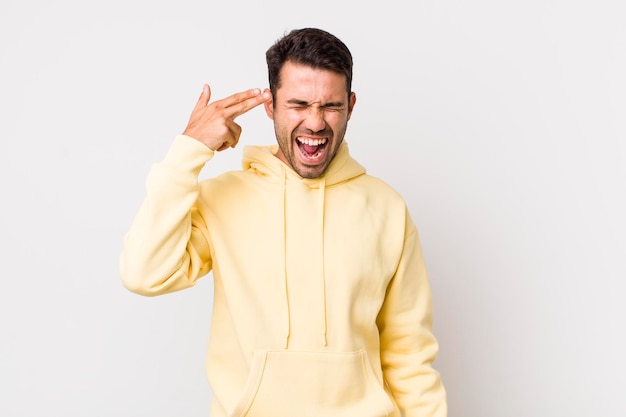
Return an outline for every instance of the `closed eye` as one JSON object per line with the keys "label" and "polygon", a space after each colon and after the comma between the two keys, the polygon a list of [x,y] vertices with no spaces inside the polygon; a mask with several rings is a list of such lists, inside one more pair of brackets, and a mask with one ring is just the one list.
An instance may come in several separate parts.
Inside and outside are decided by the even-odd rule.
{"label": "closed eye", "polygon": [[341,105],[326,105],[321,107],[323,108],[321,109],[328,111],[339,111],[343,110],[344,107]]}
{"label": "closed eye", "polygon": [[[303,110],[314,106],[314,104],[305,101],[297,100],[290,100],[286,103],[288,108],[298,110]],[[321,110],[326,111],[331,111],[335,112],[343,110],[345,107],[343,103],[329,102],[331,103],[326,103],[319,106]]]}

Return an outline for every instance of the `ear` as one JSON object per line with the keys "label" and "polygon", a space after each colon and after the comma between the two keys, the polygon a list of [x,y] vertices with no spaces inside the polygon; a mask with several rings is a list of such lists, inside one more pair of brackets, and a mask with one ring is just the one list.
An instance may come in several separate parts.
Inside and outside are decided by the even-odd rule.
{"label": "ear", "polygon": [[349,99],[349,104],[348,111],[347,120],[350,120],[351,115],[356,102],[356,94],[353,92],[351,92]]}
{"label": "ear", "polygon": [[265,91],[269,93],[271,97],[270,98],[270,99],[264,102],[264,105],[266,113],[269,118],[273,120],[274,119],[273,114],[273,107],[274,109],[273,102],[273,95],[271,95],[271,91],[269,89],[265,89]]}

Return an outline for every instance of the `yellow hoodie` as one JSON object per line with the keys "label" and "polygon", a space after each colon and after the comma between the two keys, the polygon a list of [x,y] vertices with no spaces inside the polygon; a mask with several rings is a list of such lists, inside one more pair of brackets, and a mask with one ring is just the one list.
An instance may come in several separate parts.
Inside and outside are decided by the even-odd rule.
{"label": "yellow hoodie", "polygon": [[197,140],[179,135],[162,162],[154,165],[147,179],[147,195],[125,239],[119,265],[124,285],[138,294],[153,296],[192,287],[197,279],[213,270],[214,302],[206,366],[208,379],[214,394],[211,417],[400,417],[446,417],[446,394],[438,373],[431,367],[439,348],[431,331],[432,317],[431,294],[417,232],[402,197],[379,179],[367,175],[364,168],[351,158],[345,141],[322,178],[305,180],[274,156],[278,146],[244,148],[243,171],[229,172],[199,183],[198,174],[214,153]]}

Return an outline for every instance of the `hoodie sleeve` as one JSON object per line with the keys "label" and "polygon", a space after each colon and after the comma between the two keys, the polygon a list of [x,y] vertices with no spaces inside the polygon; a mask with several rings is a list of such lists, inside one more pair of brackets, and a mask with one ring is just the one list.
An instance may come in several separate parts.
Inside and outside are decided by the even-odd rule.
{"label": "hoodie sleeve", "polygon": [[153,296],[176,291],[193,286],[198,278],[209,272],[211,268],[210,250],[207,227],[196,207],[199,191],[198,176],[205,163],[213,157],[214,152],[197,140],[180,134],[176,138],[163,161],[152,166],[146,181],[146,196],[128,232],[124,238],[123,249],[119,259],[120,274],[125,287],[134,292],[148,296]]}
{"label": "hoodie sleeve", "polygon": [[404,239],[404,245],[396,273],[391,281],[387,290],[387,295],[377,320],[380,333],[381,347],[381,361],[385,380],[404,417],[447,417],[446,393],[439,374],[432,366],[438,351],[438,344],[432,332],[432,305],[431,292],[417,231],[407,211]]}

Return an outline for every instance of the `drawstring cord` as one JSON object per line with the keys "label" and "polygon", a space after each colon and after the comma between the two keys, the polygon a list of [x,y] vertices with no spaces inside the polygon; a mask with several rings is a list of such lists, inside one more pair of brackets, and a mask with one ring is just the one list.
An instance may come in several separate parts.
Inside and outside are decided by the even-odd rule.
{"label": "drawstring cord", "polygon": [[287,268],[286,253],[287,249],[286,244],[287,237],[286,233],[286,184],[287,178],[285,168],[284,166],[281,167],[282,175],[282,206],[283,228],[283,249],[282,253],[283,269],[283,276],[285,307],[286,312],[285,319],[285,323],[284,348],[287,349],[289,345],[290,329],[290,310],[288,288]]}
{"label": "drawstring cord", "polygon": [[327,346],[327,317],[326,282],[324,248],[324,241],[325,229],[324,225],[325,221],[325,209],[324,205],[325,199],[325,192],[326,178],[322,178],[320,185],[319,195],[319,199],[320,221],[321,219],[320,230],[321,235],[320,242],[321,246],[320,251],[322,273],[321,292],[322,301],[321,299],[322,315],[321,340],[323,346]]}

